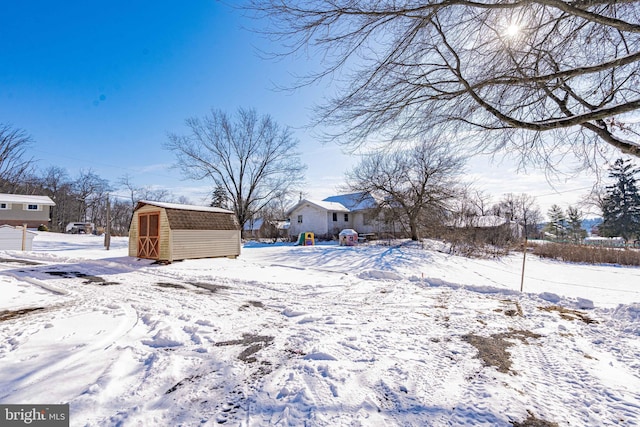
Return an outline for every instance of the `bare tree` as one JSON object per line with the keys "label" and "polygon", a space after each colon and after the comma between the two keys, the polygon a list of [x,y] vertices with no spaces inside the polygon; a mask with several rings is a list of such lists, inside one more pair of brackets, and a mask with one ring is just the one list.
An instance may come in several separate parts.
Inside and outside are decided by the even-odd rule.
{"label": "bare tree", "polygon": [[111,199],[112,204],[111,207],[111,234],[115,236],[124,236],[128,233],[132,217],[133,208],[128,201],[120,200],[116,197]]}
{"label": "bare tree", "polygon": [[187,199],[184,195],[177,198],[168,190],[161,188],[154,188],[149,186],[141,187],[134,184],[130,175],[126,174],[118,179],[118,184],[120,188],[126,190],[130,201],[132,210],[135,208],[136,203],[140,200],[147,200],[161,202],[169,202],[174,200],[181,199],[186,203]]}
{"label": "bare tree", "polygon": [[468,203],[471,209],[473,209],[478,215],[483,216],[487,215],[489,211],[489,204],[491,200],[491,196],[480,190],[471,190],[468,195]]}
{"label": "bare tree", "polygon": [[535,197],[525,194],[520,194],[508,193],[503,195],[502,199],[498,203],[493,206],[492,210],[494,214],[510,221],[515,222],[523,226],[527,237],[535,237],[538,231],[538,226],[542,220],[542,215],[536,201]]}
{"label": "bare tree", "polygon": [[73,183],[73,190],[78,203],[77,221],[89,221],[95,223],[96,226],[100,225],[104,226],[106,222],[105,211],[106,213],[106,193],[112,190],[108,182],[90,170],[87,171],[81,170],[79,176]]}
{"label": "bare tree", "polygon": [[[449,206],[447,204],[456,198],[461,189],[457,183],[457,176],[461,173],[464,160],[450,152],[445,145],[434,141],[425,141],[410,149],[386,152],[378,152],[364,157],[356,168],[347,174],[349,190],[369,193],[377,197],[381,205],[401,214],[401,218],[407,225],[412,240],[420,240],[421,232],[429,222],[437,221],[437,215]],[[428,212],[430,217],[424,217]]]}
{"label": "bare tree", "polygon": [[185,204],[190,204],[188,198],[183,195],[176,198],[168,189],[154,188],[149,186],[141,187],[135,185],[132,178],[129,174],[125,174],[118,179],[117,183],[119,189],[127,192],[126,201],[122,200],[125,196],[117,197],[113,199],[113,203],[111,208],[112,230],[113,235],[125,235],[128,231],[135,207],[138,201],[143,200],[147,200],[159,202],[174,202]]}
{"label": "bare tree", "polygon": [[255,110],[239,109],[234,118],[219,110],[212,110],[210,115],[201,118],[190,118],[186,122],[191,134],[184,136],[170,134],[166,147],[177,155],[177,165],[188,178],[200,180],[207,179],[211,181],[212,189],[224,187],[241,227],[257,212],[271,201],[296,190],[296,186],[302,182],[305,167],[301,162],[297,149],[298,141],[294,139],[289,129],[280,127],[268,114],[259,118]]}
{"label": "bare tree", "polygon": [[127,191],[130,202],[131,210],[133,208],[138,200],[140,200],[137,195],[139,189],[135,185],[132,180],[131,176],[129,174],[125,174],[118,179],[117,183],[120,188]]}
{"label": "bare tree", "polygon": [[506,0],[396,0],[368,1],[346,0],[252,0],[250,9],[260,21],[272,24],[260,29],[282,43],[284,49],[276,55],[312,54],[322,58],[321,69],[297,82],[300,86],[331,76],[338,82],[337,95],[319,107],[319,122],[338,126],[332,136],[350,146],[357,146],[374,137],[384,140],[410,140],[430,132],[455,134],[457,143],[482,150],[519,152],[521,161],[553,168],[569,154],[579,156],[583,167],[592,166],[606,148],[612,147],[640,157],[638,125],[627,116],[640,108],[639,86],[640,36],[639,0],[618,1]]}
{"label": "bare tree", "polygon": [[77,220],[76,209],[78,202],[72,191],[72,183],[69,178],[67,171],[65,169],[55,166],[51,166],[44,171],[41,180],[42,187],[45,193],[51,197],[55,204],[51,209],[51,230],[59,232],[64,231],[66,223]]}
{"label": "bare tree", "polygon": [[31,139],[24,130],[12,128],[10,125],[0,123],[0,192],[14,192],[20,185],[24,184],[24,180],[33,165],[33,160],[30,158],[26,158],[26,150],[31,143]]}
{"label": "bare tree", "polygon": [[605,201],[606,192],[604,184],[598,183],[591,188],[589,192],[581,197],[576,207],[583,209],[589,214],[594,214],[600,216],[604,213]]}
{"label": "bare tree", "polygon": [[475,218],[484,216],[489,214],[490,209],[491,197],[483,191],[475,189],[468,183],[462,190],[455,202],[455,206],[450,215],[450,223],[462,225],[472,223]]}

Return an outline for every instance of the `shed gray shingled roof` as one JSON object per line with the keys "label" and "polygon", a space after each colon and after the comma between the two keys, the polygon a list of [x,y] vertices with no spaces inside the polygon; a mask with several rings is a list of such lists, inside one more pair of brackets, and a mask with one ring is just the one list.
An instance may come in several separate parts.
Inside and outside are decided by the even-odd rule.
{"label": "shed gray shingled roof", "polygon": [[174,230],[239,230],[240,228],[234,215],[230,213],[220,212],[212,212],[188,210],[174,209],[165,208],[169,223],[170,228]]}

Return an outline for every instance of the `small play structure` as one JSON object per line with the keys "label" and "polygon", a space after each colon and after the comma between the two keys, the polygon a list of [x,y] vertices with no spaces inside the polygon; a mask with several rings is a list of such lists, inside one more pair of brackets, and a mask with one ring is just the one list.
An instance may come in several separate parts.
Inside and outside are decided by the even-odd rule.
{"label": "small play structure", "polygon": [[296,245],[303,246],[311,246],[315,245],[315,241],[314,234],[313,232],[304,232],[299,234],[298,239]]}
{"label": "small play structure", "polygon": [[339,234],[339,246],[355,246],[358,242],[358,234],[355,230],[351,229],[343,229]]}

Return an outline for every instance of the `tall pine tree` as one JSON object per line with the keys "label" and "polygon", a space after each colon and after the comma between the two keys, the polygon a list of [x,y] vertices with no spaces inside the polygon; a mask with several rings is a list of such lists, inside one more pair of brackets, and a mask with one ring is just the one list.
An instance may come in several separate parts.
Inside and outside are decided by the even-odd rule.
{"label": "tall pine tree", "polygon": [[602,206],[603,214],[603,222],[600,227],[601,233],[605,236],[611,237],[620,236],[627,240],[640,235],[640,193],[637,186],[636,174],[640,173],[640,169],[635,167],[629,160],[618,159],[611,168],[609,174],[610,178],[615,179],[615,183],[606,187]]}
{"label": "tall pine tree", "polygon": [[548,211],[547,214],[550,220],[546,227],[546,231],[554,235],[556,240],[562,240],[566,235],[566,217],[561,207],[554,203]]}
{"label": "tall pine tree", "polygon": [[568,227],[567,231],[568,235],[570,241],[574,243],[579,243],[586,237],[587,233],[582,227],[582,222],[584,218],[582,212],[575,207],[569,206],[567,209],[567,223]]}
{"label": "tall pine tree", "polygon": [[228,203],[229,199],[227,193],[225,189],[222,185],[218,184],[214,190],[212,194],[212,200],[210,206],[215,207],[223,208],[224,209],[228,209]]}

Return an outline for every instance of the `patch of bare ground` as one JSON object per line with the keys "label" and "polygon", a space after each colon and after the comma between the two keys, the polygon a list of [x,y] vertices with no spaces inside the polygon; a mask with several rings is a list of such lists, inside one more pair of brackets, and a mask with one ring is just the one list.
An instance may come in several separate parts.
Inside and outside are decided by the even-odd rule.
{"label": "patch of bare ground", "polygon": [[559,306],[549,306],[547,307],[538,307],[540,310],[550,312],[558,312],[561,318],[571,321],[575,320],[579,320],[587,324],[598,323],[596,320],[592,319],[586,315],[586,313],[580,311]]}
{"label": "patch of bare ground", "polygon": [[511,422],[512,426],[517,427],[556,427],[560,426],[556,423],[538,419],[530,412],[529,413],[528,418],[521,422],[513,421]]}
{"label": "patch of bare ground", "polygon": [[201,378],[203,376],[201,375],[192,375],[194,376],[187,377],[177,383],[166,391],[165,392],[164,394],[168,394],[172,393],[181,387],[188,383],[192,383]]}
{"label": "patch of bare ground", "polygon": [[477,349],[478,353],[476,357],[480,359],[485,366],[493,366],[500,372],[504,373],[515,372],[510,370],[512,363],[507,349],[515,344],[513,340],[517,339],[524,344],[528,344],[527,338],[532,338],[536,339],[541,337],[541,335],[523,330],[511,330],[511,331],[492,335],[487,337],[473,334],[462,335],[462,339]]}
{"label": "patch of bare ground", "polygon": [[502,310],[504,309],[497,309],[494,311],[498,312],[502,312],[507,316],[513,317],[518,316],[523,317],[523,311],[521,306],[519,302],[518,301],[506,300],[502,300],[500,301],[506,305],[512,305],[512,307]]}
{"label": "patch of bare ground", "polygon": [[256,362],[257,360],[254,354],[273,343],[274,337],[270,336],[262,336],[250,334],[244,334],[242,339],[219,342],[215,343],[215,346],[219,346],[242,345],[246,346],[238,356],[238,359],[248,363]]}
{"label": "patch of bare ground", "polygon": [[201,282],[187,282],[188,284],[201,288],[208,290],[214,293],[219,291],[220,290],[229,289],[229,286],[213,284]]}
{"label": "patch of bare ground", "polygon": [[0,258],[0,262],[5,263],[14,264],[27,265],[29,266],[42,265],[42,263],[31,261],[18,259],[4,258]]}
{"label": "patch of bare ground", "polygon": [[156,286],[163,288],[180,289],[185,289],[185,286],[181,285],[182,284],[177,284],[169,282],[158,282],[157,281]]}
{"label": "patch of bare ground", "polygon": [[9,320],[18,317],[22,316],[35,311],[44,310],[44,307],[33,307],[31,308],[27,308],[15,310],[4,310],[0,311],[0,322]]}
{"label": "patch of bare ground", "polygon": [[263,303],[259,301],[255,301],[251,300],[252,301],[247,301],[247,303],[243,304],[239,309],[240,311],[251,308],[251,307],[258,308],[265,308],[264,303]]}
{"label": "patch of bare ground", "polygon": [[83,284],[95,284],[103,286],[116,285],[121,284],[118,282],[108,281],[101,277],[88,274],[80,272],[74,271],[66,272],[68,271],[46,271],[45,273],[53,276],[65,278],[80,278],[85,279]]}

